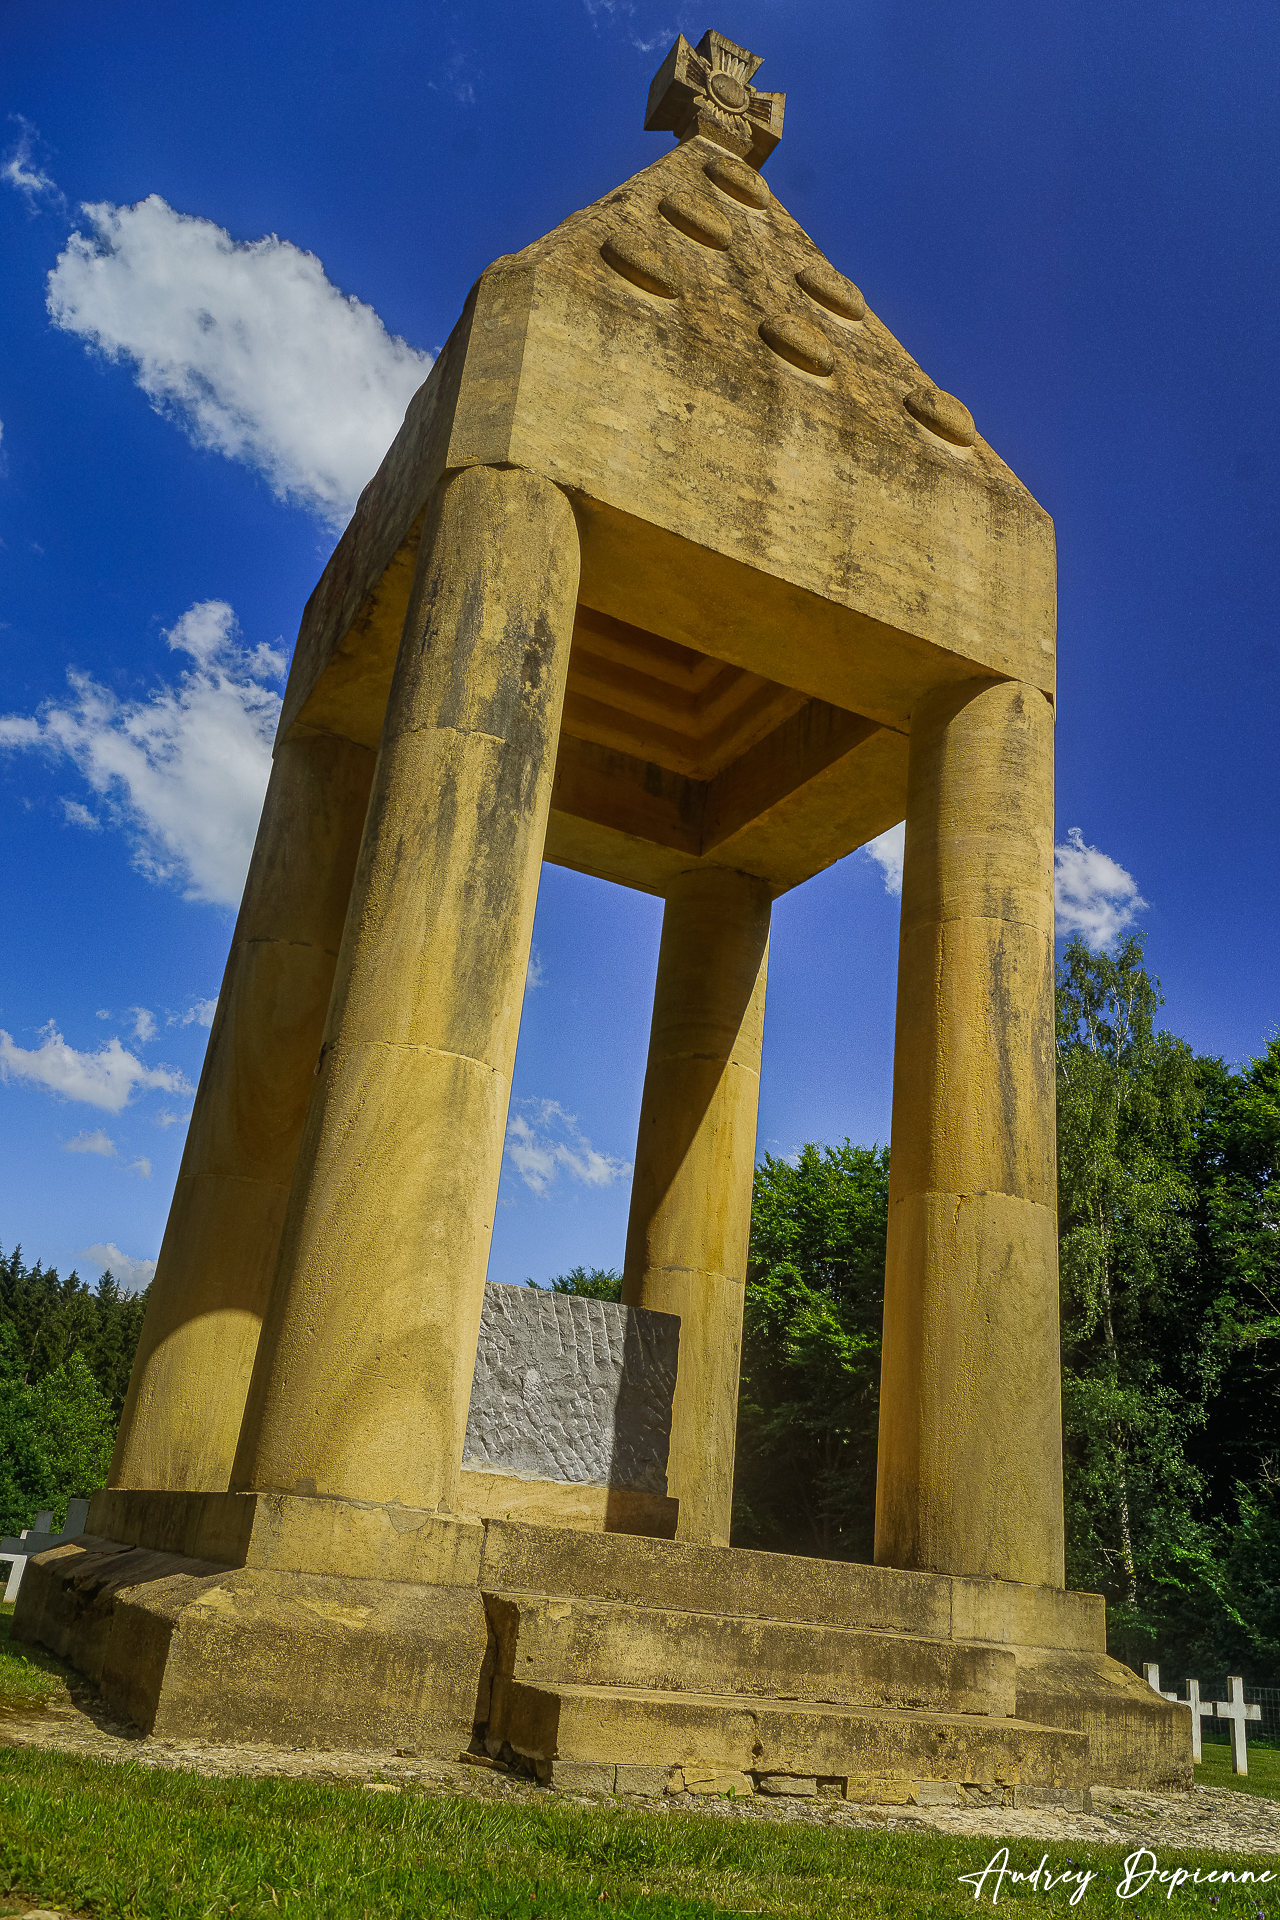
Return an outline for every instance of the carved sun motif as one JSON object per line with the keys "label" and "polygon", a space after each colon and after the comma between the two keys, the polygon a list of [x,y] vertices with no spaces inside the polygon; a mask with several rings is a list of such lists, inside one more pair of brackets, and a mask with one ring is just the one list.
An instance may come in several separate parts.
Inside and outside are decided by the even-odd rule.
{"label": "carved sun motif", "polygon": [[693,56],[688,63],[687,84],[701,90],[721,117],[737,123],[744,137],[750,138],[752,119],[769,124],[770,108],[763,103],[757,104],[756,91],[749,86],[747,76],[752,69],[746,61],[731,54],[721,46],[715,46],[709,63]]}

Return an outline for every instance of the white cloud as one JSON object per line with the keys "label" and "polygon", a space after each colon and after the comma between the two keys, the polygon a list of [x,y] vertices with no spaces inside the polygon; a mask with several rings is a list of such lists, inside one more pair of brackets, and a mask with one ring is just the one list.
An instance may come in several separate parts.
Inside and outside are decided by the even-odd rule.
{"label": "white cloud", "polygon": [[67,1099],[79,1101],[110,1112],[119,1112],[137,1091],[155,1089],[188,1096],[193,1090],[180,1070],[164,1066],[149,1069],[114,1037],[93,1052],[79,1051],[68,1044],[51,1020],[41,1031],[41,1045],[30,1050],[17,1046],[8,1032],[0,1029],[0,1082],[14,1081],[40,1086]]}
{"label": "white cloud", "polygon": [[81,208],[93,232],[72,234],[49,277],[47,304],[53,322],[113,359],[131,359],[139,386],[157,410],[176,418],[196,444],[261,471],[278,497],[297,501],[339,529],[400,427],[407,405],[429,371],[432,358],[388,333],[375,310],[330,284],[317,257],[273,235],[243,244],[208,219],[178,213],[155,193],[131,208],[102,203]]}
{"label": "white cloud", "polygon": [[507,1127],[506,1155],[527,1186],[537,1195],[544,1195],[562,1171],[588,1187],[606,1187],[631,1174],[631,1164],[597,1151],[577,1126],[576,1117],[551,1100],[525,1099],[517,1104],[526,1111],[511,1114]]}
{"label": "white cloud", "polygon": [[69,798],[63,798],[62,803],[67,822],[92,831],[102,831],[102,822],[81,803]]}
{"label": "white cloud", "polygon": [[[1122,867],[1098,848],[1085,845],[1080,828],[1071,828],[1066,843],[1055,845],[1055,885],[1056,929],[1059,937],[1079,933],[1093,947],[1108,947],[1148,903],[1140,897],[1135,879]],[[861,849],[882,867],[886,893],[899,896],[902,891],[905,821],[876,838]]]}
{"label": "white cloud", "polygon": [[466,76],[471,64],[471,57],[466,50],[455,46],[448,58],[443,60],[439,70],[442,76],[440,81],[427,81],[428,90],[435,91],[447,90],[462,105],[473,105],[476,99],[475,84]]}
{"label": "white cloud", "polygon": [[104,1130],[98,1129],[91,1132],[84,1132],[65,1142],[62,1151],[72,1153],[98,1155],[105,1158],[116,1158],[119,1150]]}
{"label": "white cloud", "polygon": [[665,53],[673,44],[679,31],[683,30],[692,39],[697,40],[697,31],[691,31],[688,21],[683,21],[680,26],[663,26],[655,29],[651,22],[647,32],[638,32],[634,24],[637,10],[634,0],[583,0],[584,10],[593,26],[598,26],[601,20],[606,20],[623,28],[633,48],[642,53],[648,54],[660,48]]}
{"label": "white cloud", "polygon": [[141,1007],[134,1007],[128,1010],[135,1016],[133,1037],[140,1044],[145,1044],[155,1037],[157,1026],[154,1016],[149,1010]]}
{"label": "white cloud", "polygon": [[531,948],[526,978],[526,991],[532,991],[544,984],[547,976],[545,967],[540,951],[536,948]]}
{"label": "white cloud", "polygon": [[127,1171],[138,1174],[142,1179],[150,1179],[152,1175],[152,1163],[149,1158],[142,1156],[129,1165]]}
{"label": "white cloud", "polygon": [[885,891],[892,895],[901,895],[902,886],[905,827],[905,820],[867,843],[862,850],[880,866],[884,876]]}
{"label": "white cloud", "polygon": [[209,1029],[212,1025],[218,1002],[218,996],[210,998],[195,998],[190,1006],[181,1014],[168,1014],[167,1025],[177,1024],[185,1027],[195,1023]]}
{"label": "white cloud", "polygon": [[82,1261],[109,1271],[124,1290],[136,1292],[145,1288],[154,1276],[157,1264],[155,1260],[135,1259],[125,1254],[113,1243],[97,1243],[81,1252],[79,1257]]}
{"label": "white cloud", "polygon": [[1080,934],[1091,947],[1101,948],[1109,945],[1132,923],[1138,912],[1149,904],[1139,895],[1136,881],[1123,867],[1095,847],[1086,845],[1080,828],[1071,828],[1065,844],[1055,845],[1055,888],[1058,936]]}
{"label": "white cloud", "polygon": [[48,200],[57,205],[65,204],[63,195],[54,182],[38,163],[34,153],[38,137],[35,128],[20,115],[9,116],[22,129],[17,142],[9,149],[0,165],[0,179],[24,196],[30,211],[35,211],[39,200]]}
{"label": "white cloud", "polygon": [[154,1117],[154,1124],[162,1129],[166,1129],[175,1124],[184,1125],[192,1118],[190,1110],[187,1114],[177,1114],[167,1110],[163,1110]]}
{"label": "white cloud", "polygon": [[195,664],[181,673],[177,684],[160,683],[147,699],[124,701],[83,672],[70,671],[71,698],[64,704],[48,701],[36,717],[0,716],[0,746],[71,760],[105,808],[109,820],[130,838],[135,865],[152,880],[180,884],[187,898],[231,906],[239,901],[270,767],[271,746],[280,710],[280,696],[269,682],[283,673],[284,657],[264,644],[251,650],[241,644],[233,611],[224,601],[193,605],[166,635],[170,649],[186,654]]}

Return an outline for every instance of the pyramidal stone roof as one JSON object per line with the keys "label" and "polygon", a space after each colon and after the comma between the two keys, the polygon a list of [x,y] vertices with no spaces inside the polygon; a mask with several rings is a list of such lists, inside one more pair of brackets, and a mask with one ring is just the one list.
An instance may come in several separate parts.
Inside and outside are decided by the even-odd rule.
{"label": "pyramidal stone roof", "polygon": [[484,272],[314,593],[304,616],[283,725],[302,717],[376,744],[426,501],[442,473],[470,464],[521,465],[560,485],[574,502],[582,541],[582,604],[906,732],[912,705],[926,686],[985,672],[1054,690],[1054,537],[1049,518],[977,430],[966,406],[940,390],[868,306],[857,286],[781,205],[757,167],[782,131],[782,98],[751,87],[758,58],[711,34],[694,49],[678,40],[651,90],[647,123],[677,134],[677,144],[606,196]]}

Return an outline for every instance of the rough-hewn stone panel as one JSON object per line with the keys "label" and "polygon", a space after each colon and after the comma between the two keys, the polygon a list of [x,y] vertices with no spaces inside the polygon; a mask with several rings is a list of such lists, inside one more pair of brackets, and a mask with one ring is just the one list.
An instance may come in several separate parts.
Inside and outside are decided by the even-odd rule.
{"label": "rough-hewn stone panel", "polygon": [[463,1465],[571,1483],[605,1485],[664,1495],[680,1324],[677,1316],[536,1289],[486,1283]]}

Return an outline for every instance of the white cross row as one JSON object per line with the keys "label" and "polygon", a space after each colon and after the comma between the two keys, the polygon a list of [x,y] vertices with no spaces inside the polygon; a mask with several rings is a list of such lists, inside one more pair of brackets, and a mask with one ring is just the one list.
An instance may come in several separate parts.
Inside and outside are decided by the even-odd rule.
{"label": "white cross row", "polygon": [[1159,1666],[1153,1662],[1144,1665],[1144,1677],[1156,1692],[1169,1701],[1190,1706],[1192,1713],[1193,1760],[1198,1764],[1202,1759],[1201,1719],[1215,1717],[1230,1722],[1233,1774],[1248,1776],[1245,1722],[1261,1720],[1261,1707],[1257,1704],[1246,1704],[1243,1697],[1243,1682],[1241,1676],[1229,1676],[1228,1681],[1228,1701],[1202,1701],[1198,1680],[1187,1680],[1188,1698],[1182,1701],[1175,1692],[1165,1692],[1160,1688]]}

